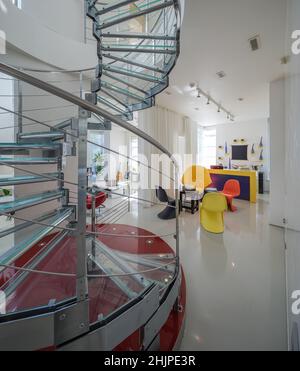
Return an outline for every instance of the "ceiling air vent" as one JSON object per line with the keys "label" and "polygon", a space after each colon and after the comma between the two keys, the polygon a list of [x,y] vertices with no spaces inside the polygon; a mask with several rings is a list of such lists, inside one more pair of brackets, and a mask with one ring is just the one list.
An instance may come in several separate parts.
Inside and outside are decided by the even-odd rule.
{"label": "ceiling air vent", "polygon": [[258,35],[254,37],[250,39],[249,38],[250,47],[252,51],[256,51],[260,49],[261,47],[261,45],[260,36]]}
{"label": "ceiling air vent", "polygon": [[217,76],[221,79],[225,77],[226,77],[226,73],[223,71],[219,71],[218,73],[217,71]]}

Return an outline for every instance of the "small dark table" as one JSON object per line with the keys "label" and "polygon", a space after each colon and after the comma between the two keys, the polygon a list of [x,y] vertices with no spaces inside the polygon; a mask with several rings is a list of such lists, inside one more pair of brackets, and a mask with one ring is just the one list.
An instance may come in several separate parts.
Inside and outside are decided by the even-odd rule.
{"label": "small dark table", "polygon": [[[203,197],[203,194],[198,193],[198,195],[196,195],[194,194],[191,199],[192,200],[183,200],[190,191],[183,190],[181,191],[180,192],[180,210],[182,213],[183,209],[185,209],[190,210],[192,214],[195,214],[196,211],[199,211],[199,204]],[[191,192],[195,192],[196,194],[196,190]]]}

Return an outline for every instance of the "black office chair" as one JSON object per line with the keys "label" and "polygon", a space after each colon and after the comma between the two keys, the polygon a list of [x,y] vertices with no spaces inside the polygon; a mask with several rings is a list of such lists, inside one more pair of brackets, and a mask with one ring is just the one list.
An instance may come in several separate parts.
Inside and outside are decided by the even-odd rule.
{"label": "black office chair", "polygon": [[168,196],[166,192],[163,188],[159,186],[159,187],[156,188],[156,196],[160,202],[165,203],[169,204],[168,205],[162,212],[158,214],[158,218],[165,220],[175,219],[176,217],[176,201]]}

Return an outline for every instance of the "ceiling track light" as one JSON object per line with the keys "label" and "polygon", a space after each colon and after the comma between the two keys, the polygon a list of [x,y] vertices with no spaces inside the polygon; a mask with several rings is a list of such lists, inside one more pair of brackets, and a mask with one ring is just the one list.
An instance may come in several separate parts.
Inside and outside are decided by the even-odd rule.
{"label": "ceiling track light", "polygon": [[194,93],[196,89],[197,95],[198,96],[192,95],[195,97],[199,98],[203,97],[207,99],[207,105],[214,104],[217,108],[217,112],[220,113],[224,113],[228,120],[235,121],[235,118],[233,114],[223,107],[221,103],[213,99],[210,94],[207,93],[203,91],[200,87],[198,83],[190,83],[189,86],[193,91]]}

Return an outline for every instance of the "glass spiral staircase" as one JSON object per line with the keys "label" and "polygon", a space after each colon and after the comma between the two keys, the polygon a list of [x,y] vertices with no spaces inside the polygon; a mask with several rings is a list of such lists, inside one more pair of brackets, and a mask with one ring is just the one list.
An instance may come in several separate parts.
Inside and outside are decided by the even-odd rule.
{"label": "glass spiral staircase", "polygon": [[97,43],[97,51],[99,63],[96,73],[96,77],[92,85],[92,92],[97,94],[97,101],[100,106],[110,110],[113,114],[120,115],[128,120],[132,120],[132,112],[153,106],[155,102],[155,96],[164,90],[168,85],[169,80],[168,76],[174,66],[179,55],[180,25],[179,1],[153,0],[138,1],[107,2],[106,5],[98,5],[98,1],[88,1],[88,16],[93,20],[92,34]]}
{"label": "glass spiral staircase", "polygon": [[[0,199],[0,216],[3,223],[0,230],[0,350],[33,350],[50,349],[73,350],[154,349],[161,329],[165,326],[170,314],[180,308],[182,276],[179,262],[178,181],[177,166],[170,153],[156,141],[128,122],[133,119],[133,112],[149,108],[155,104],[155,97],[168,86],[169,75],[179,55],[181,18],[180,0],[104,1],[86,0],[86,12],[90,22],[90,39],[94,41],[98,59],[98,67],[80,71],[19,69],[0,63],[0,72],[3,80],[11,80],[18,87],[13,95],[17,98],[17,109],[0,106],[0,130],[13,129],[15,141],[0,143],[0,189],[11,190],[10,196]],[[122,194],[103,187],[89,185],[87,179],[87,154],[89,146],[115,153],[113,149],[107,148],[88,139],[90,126],[103,128],[107,123],[118,126],[170,157],[173,162],[173,174],[170,178],[177,198],[177,216],[175,221],[160,225],[152,232],[139,222],[144,204],[153,202],[132,194],[130,190]],[[105,193],[112,206],[97,213],[95,201],[99,193]],[[93,199],[91,214],[85,209],[88,195]],[[134,347],[130,345],[134,336],[138,338]],[[127,155],[126,161],[135,161]],[[136,160],[139,166],[148,166]],[[157,209],[164,205],[154,203]],[[28,333],[34,334],[28,339]]]}

